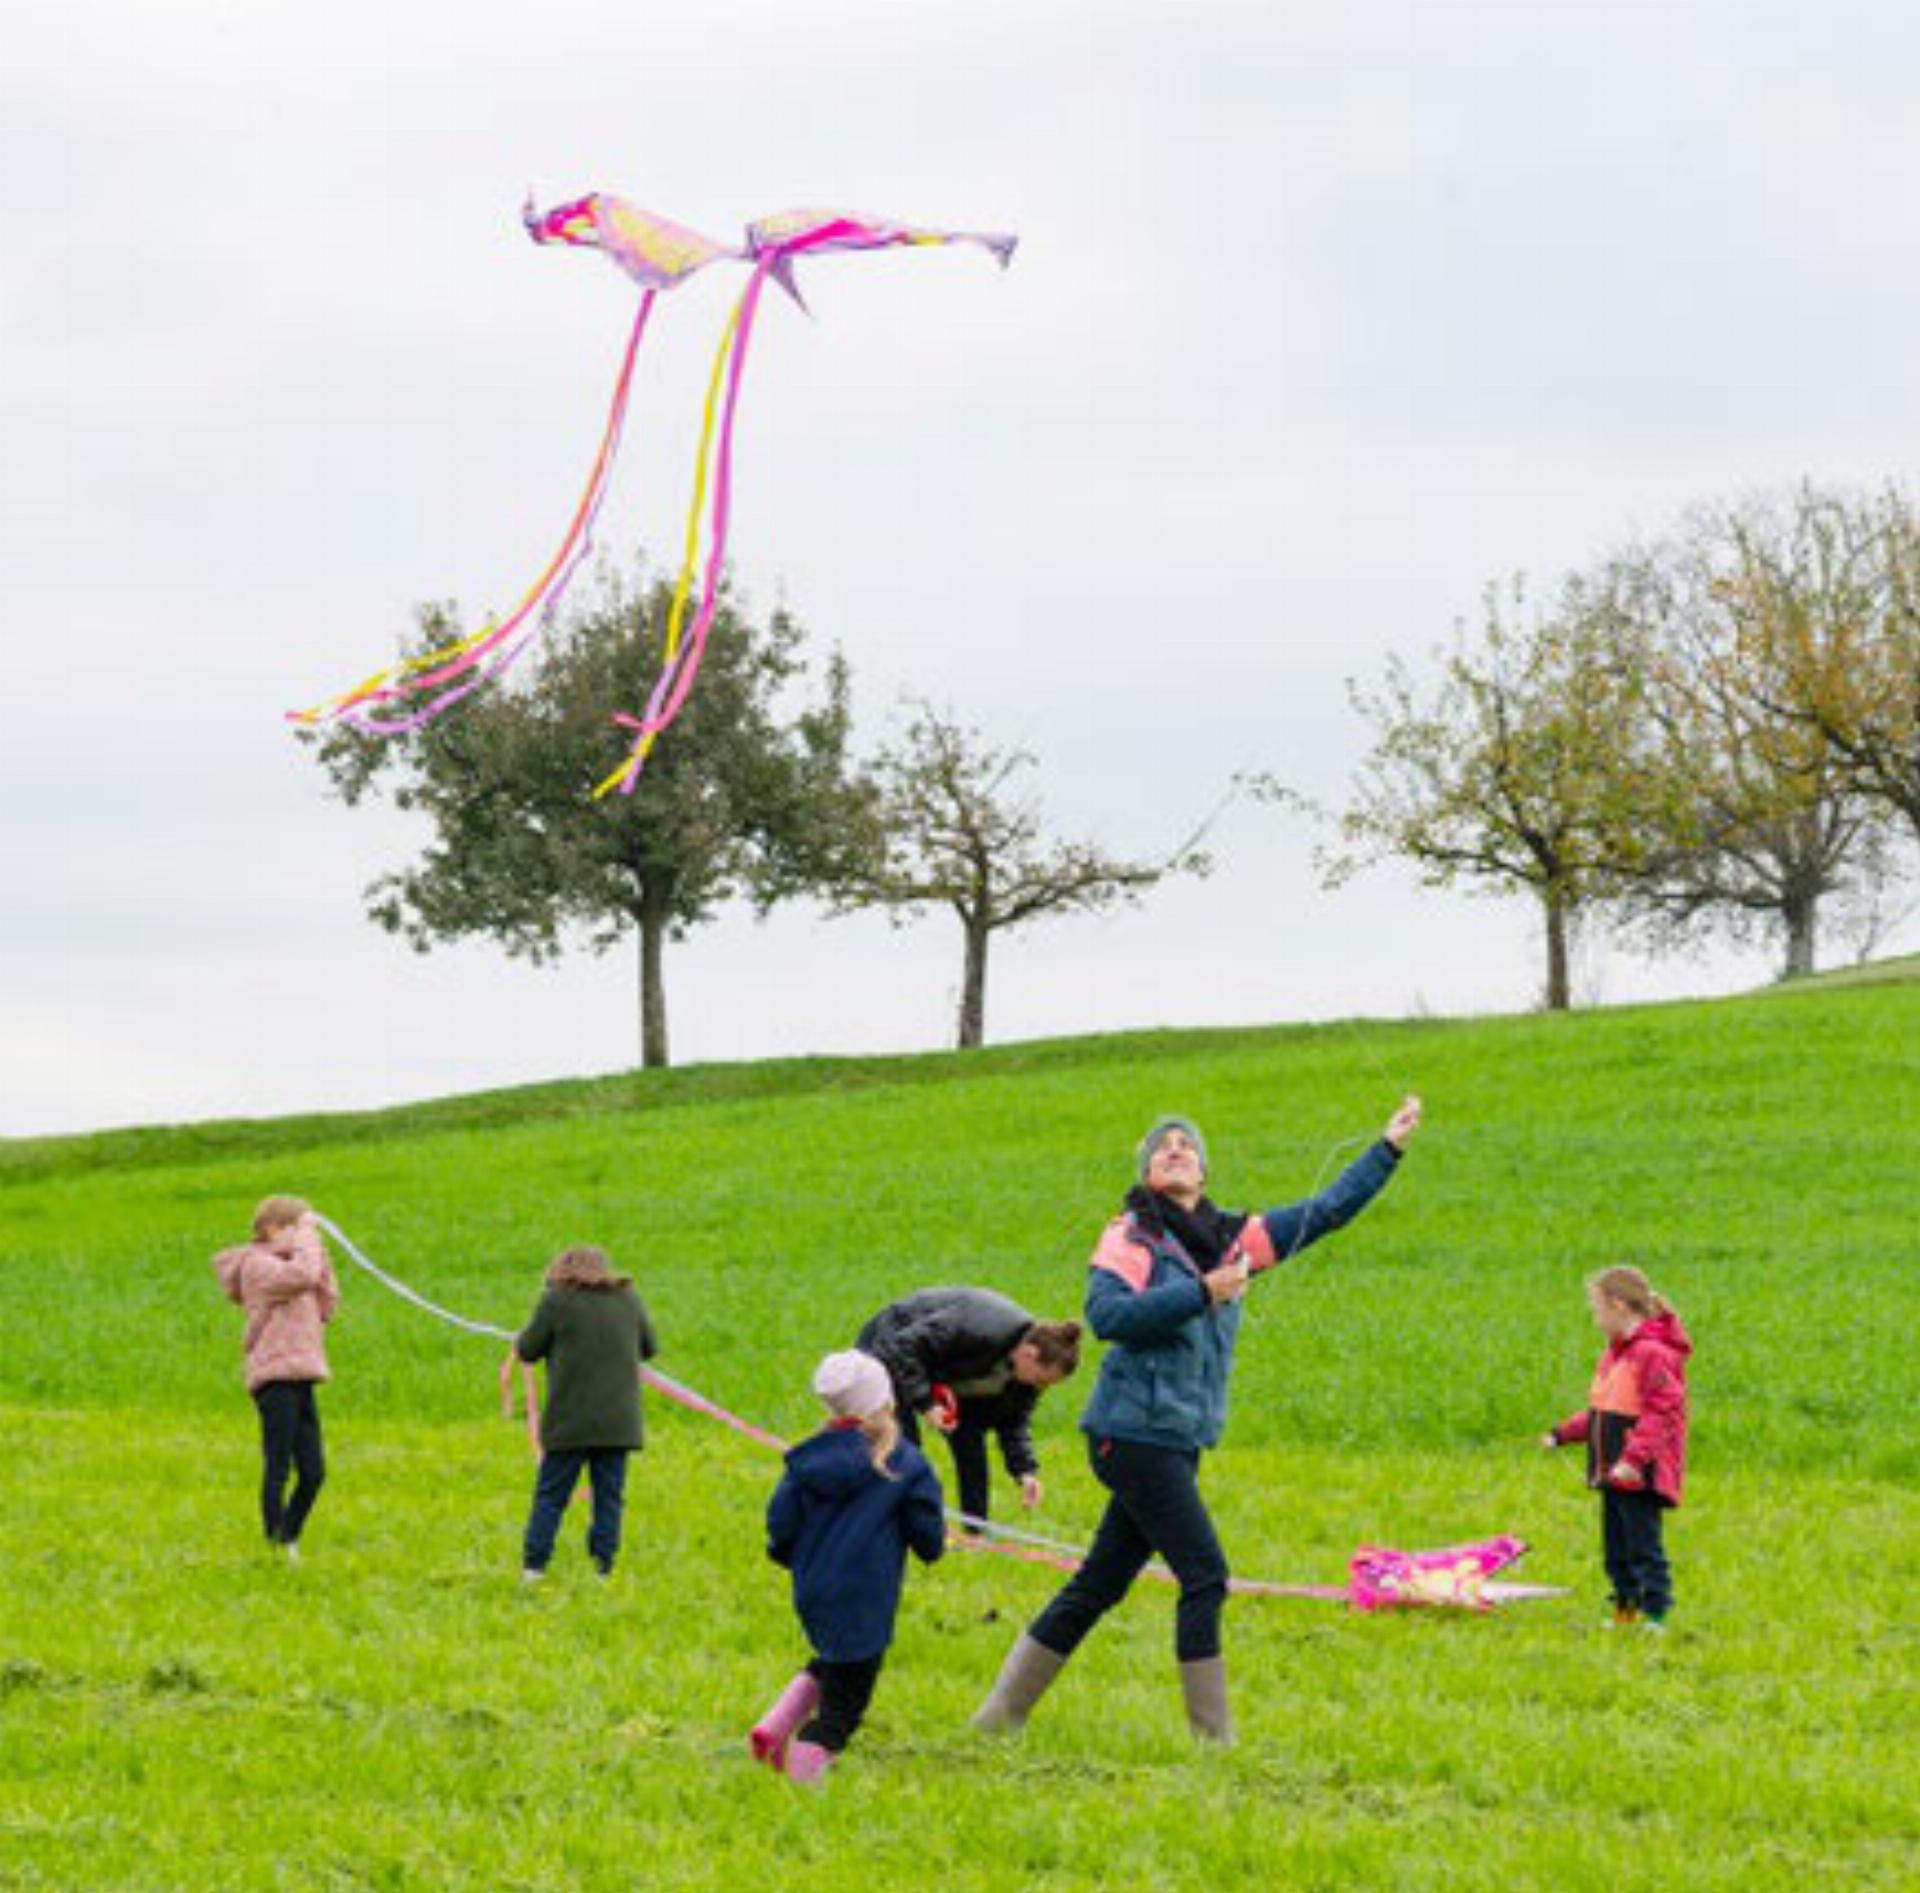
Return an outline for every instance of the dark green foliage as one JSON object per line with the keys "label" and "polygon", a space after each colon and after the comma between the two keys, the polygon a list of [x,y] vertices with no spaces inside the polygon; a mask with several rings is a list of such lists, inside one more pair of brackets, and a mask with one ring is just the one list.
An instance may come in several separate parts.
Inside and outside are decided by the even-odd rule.
{"label": "dark green foliage", "polygon": [[[659,670],[672,590],[663,579],[630,584],[607,574],[592,597],[553,626],[534,668],[470,695],[455,709],[411,733],[380,737],[339,722],[310,740],[335,789],[350,806],[379,791],[430,821],[433,837],[415,865],[380,877],[367,891],[370,917],[423,952],[444,941],[483,936],[534,962],[551,961],[572,941],[596,953],[636,936],[642,953],[643,1057],[651,1066],[669,1062],[662,956],[667,938],[682,938],[731,899],[746,898],[763,910],[832,874],[858,827],[863,795],[846,770],[847,674],[837,655],[826,663],[818,700],[797,706],[792,699],[808,673],[799,623],[782,607],[760,624],[727,598],[714,619],[697,688],[670,733],[657,743],[633,794],[592,795],[630,740],[610,721],[617,710],[638,713]],[[452,606],[426,608],[409,654],[437,651],[461,635]]]}

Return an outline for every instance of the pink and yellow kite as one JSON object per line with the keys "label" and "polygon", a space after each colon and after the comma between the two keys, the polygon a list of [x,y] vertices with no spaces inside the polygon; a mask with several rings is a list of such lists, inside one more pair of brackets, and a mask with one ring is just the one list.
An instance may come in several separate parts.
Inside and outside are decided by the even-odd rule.
{"label": "pink and yellow kite", "polygon": [[[832,253],[967,243],[984,248],[1006,267],[1018,241],[1010,235],[925,228],[843,212],[795,209],[749,224],[742,245],[730,246],[602,192],[539,212],[529,201],[522,219],[534,242],[599,249],[616,262],[642,289],[593,467],[559,547],[512,611],[468,636],[387,668],[321,704],[289,715],[306,727],[339,720],[379,735],[415,730],[506,673],[550,621],[587,552],[619,449],[639,348],[657,297],[717,260],[743,262],[751,271],[726,323],[708,382],[684,548],[665,633],[662,669],[640,714],[616,714],[611,721],[630,733],[627,754],[593,791],[631,793],[654,745],[680,713],[697,678],[721,592],[731,506],[733,433],[746,357],[765,283],[771,277],[804,309],[794,271],[800,259]],[[692,603],[696,572],[701,574],[699,599]]]}

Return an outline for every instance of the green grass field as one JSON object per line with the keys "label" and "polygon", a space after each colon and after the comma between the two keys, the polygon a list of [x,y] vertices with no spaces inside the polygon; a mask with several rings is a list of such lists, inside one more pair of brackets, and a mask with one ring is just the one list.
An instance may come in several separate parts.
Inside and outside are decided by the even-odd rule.
{"label": "green grass field", "polygon": [[[0,1146],[0,1888],[1083,1888],[1901,1888],[1915,1885],[1916,1263],[1920,1263],[1920,983],[1911,977],[1576,1016],[1124,1036],[902,1060],[813,1061],[586,1081],[361,1116],[143,1130]],[[811,1427],[810,1365],[883,1301],[918,1284],[971,1280],[1068,1314],[1145,1122],[1178,1107],[1207,1128],[1220,1200],[1253,1208],[1306,1194],[1338,1141],[1373,1132],[1406,1087],[1428,1099],[1428,1123],[1398,1179],[1364,1218],[1256,1291],[1228,1429],[1206,1479],[1235,1567],[1248,1576],[1332,1582],[1362,1540],[1418,1547],[1512,1529],[1535,1546],[1521,1574],[1572,1592],[1490,1617],[1359,1618],[1322,1603],[1242,1600],[1228,1614],[1238,1748],[1196,1752],[1185,1734],[1171,1657],[1171,1593],[1144,1585],[1089,1643],[1015,1746],[975,1739],[965,1724],[1014,1634],[1059,1580],[1016,1561],[961,1553],[910,1580],[898,1638],[864,1735],[823,1792],[805,1792],[749,1763],[743,1733],[804,1652],[759,1526],[777,1463],[746,1441],[654,1400],[619,1575],[600,1586],[570,1534],[542,1592],[515,1578],[532,1462],[494,1405],[498,1347],[435,1324],[347,1266],[324,1411],[333,1473],[295,1570],[256,1543],[256,1421],[239,1383],[238,1324],[207,1267],[269,1190],[304,1193],[423,1293],[479,1319],[517,1326],[559,1246],[598,1240],[638,1276],[663,1333],[662,1368],[788,1434]],[[1665,1643],[1602,1631],[1597,1511],[1572,1454],[1541,1455],[1532,1437],[1581,1401],[1595,1349],[1581,1277],[1614,1259],[1642,1263],[1696,1334],[1690,1504],[1670,1522],[1681,1604]],[[1048,1532],[1083,1539],[1100,1509],[1074,1425],[1090,1376],[1042,1407]]]}

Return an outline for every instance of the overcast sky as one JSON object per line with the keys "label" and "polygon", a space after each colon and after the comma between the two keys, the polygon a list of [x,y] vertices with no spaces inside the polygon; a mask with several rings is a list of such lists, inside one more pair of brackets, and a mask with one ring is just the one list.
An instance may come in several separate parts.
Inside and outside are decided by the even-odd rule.
{"label": "overcast sky", "polygon": [[[807,275],[815,321],[770,301],[757,338],[736,461],[735,570],[849,655],[861,727],[877,735],[908,691],[945,700],[1000,739],[1032,745],[1058,826],[1134,851],[1169,844],[1248,766],[1333,798],[1366,745],[1343,681],[1443,641],[1489,580],[1522,568],[1543,582],[1698,499],[1805,476],[1865,483],[1914,474],[1920,449],[1920,13],[1892,4],[1205,0],[679,0],[666,4],[11,0],[0,78],[0,164],[14,203],[0,269],[0,565],[8,608],[0,683],[0,1134],[365,1104],[618,1068],[635,1057],[634,971],[625,954],[534,971],[479,943],[418,958],[363,919],[361,890],[420,843],[400,817],[334,803],[280,718],[386,662],[416,600],[510,604],[551,551],[587,469],[634,298],[600,258],[529,246],[518,208],[602,188],[719,235],[795,203],[1021,234],[1006,275],[969,249],[819,261]],[[1540,987],[1538,934],[1524,905],[1422,893],[1392,873],[1320,893],[1299,822],[1236,807],[1216,833],[1217,878],[1162,892],[1142,911],[1003,938],[990,971],[992,1039],[1133,1026],[1521,1008]],[[923,1048],[949,1034],[960,960],[953,924],[828,923],[799,910],[764,926],[730,915],[668,961],[677,1059]],[[614,553],[677,542],[706,359],[738,276],[715,270],[662,307],[601,538]],[[1757,983],[1762,955],[1661,965],[1590,953],[1587,992],[1611,1000]]]}

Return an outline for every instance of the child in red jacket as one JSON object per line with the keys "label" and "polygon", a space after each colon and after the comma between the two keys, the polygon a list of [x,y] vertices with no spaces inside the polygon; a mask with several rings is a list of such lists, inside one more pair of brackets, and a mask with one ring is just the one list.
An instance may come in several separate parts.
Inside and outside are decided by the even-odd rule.
{"label": "child in red jacket", "polygon": [[1663,1632],[1674,1597],[1662,1535],[1664,1510],[1681,1504],[1688,1422],[1686,1366],[1692,1345],[1676,1313],[1638,1269],[1618,1265],[1595,1274],[1586,1285],[1590,1308],[1608,1342],[1596,1369],[1588,1406],[1542,1437],[1545,1449],[1584,1442],[1587,1449],[1587,1484],[1602,1494],[1604,1557],[1613,1592],[1614,1623]]}

